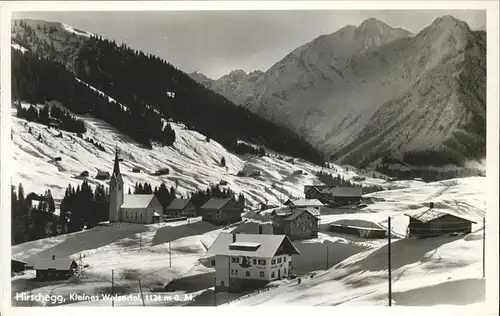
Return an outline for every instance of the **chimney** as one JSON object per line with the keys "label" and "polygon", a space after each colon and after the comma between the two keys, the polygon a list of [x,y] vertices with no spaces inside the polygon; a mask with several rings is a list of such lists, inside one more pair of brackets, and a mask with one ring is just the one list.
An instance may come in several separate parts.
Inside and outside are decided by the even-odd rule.
{"label": "chimney", "polygon": [[259,234],[262,234],[263,232],[263,228],[261,224],[259,224]]}
{"label": "chimney", "polygon": [[232,235],[233,239],[233,243],[236,242],[236,233],[233,233]]}
{"label": "chimney", "polygon": [[432,209],[434,208],[434,202],[430,202],[429,208]]}
{"label": "chimney", "polygon": [[53,255],[52,258],[52,260],[55,260],[55,255]]}

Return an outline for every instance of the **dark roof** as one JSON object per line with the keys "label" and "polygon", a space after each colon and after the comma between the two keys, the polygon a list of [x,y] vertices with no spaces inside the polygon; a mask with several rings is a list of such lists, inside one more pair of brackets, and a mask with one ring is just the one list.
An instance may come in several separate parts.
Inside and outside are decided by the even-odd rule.
{"label": "dark roof", "polygon": [[201,209],[220,209],[226,205],[230,200],[231,202],[231,198],[220,199],[218,198],[209,198],[211,199],[201,206]]}
{"label": "dark roof", "polygon": [[476,224],[476,222],[454,214],[448,212],[444,210],[440,210],[432,208],[433,209],[427,209],[419,212],[408,214],[404,214],[423,223],[426,223],[437,219],[448,215],[456,217]]}
{"label": "dark roof", "polygon": [[118,154],[118,150],[116,150],[115,153],[115,158],[113,172],[113,176],[117,176],[120,175],[119,160]]}
{"label": "dark roof", "polygon": [[11,262],[15,262],[23,264],[28,264],[24,261],[11,258]]}
{"label": "dark roof", "polygon": [[167,210],[182,210],[189,204],[190,200],[188,199],[181,199],[177,198],[173,200],[167,208]]}

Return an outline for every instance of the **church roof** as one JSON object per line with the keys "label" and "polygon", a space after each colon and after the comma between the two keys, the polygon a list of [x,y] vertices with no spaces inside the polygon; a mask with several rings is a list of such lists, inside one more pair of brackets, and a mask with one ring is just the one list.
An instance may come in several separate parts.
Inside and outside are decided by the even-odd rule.
{"label": "church roof", "polygon": [[122,208],[145,208],[149,206],[151,202],[155,197],[154,194],[125,194],[124,197],[123,203],[121,207]]}

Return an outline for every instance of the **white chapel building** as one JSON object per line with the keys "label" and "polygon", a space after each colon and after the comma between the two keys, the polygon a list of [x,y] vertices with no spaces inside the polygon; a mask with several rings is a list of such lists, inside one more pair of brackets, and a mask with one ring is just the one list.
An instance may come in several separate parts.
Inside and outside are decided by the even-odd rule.
{"label": "white chapel building", "polygon": [[118,152],[116,152],[113,171],[110,182],[109,213],[109,218],[110,222],[119,222],[142,223],[147,224],[159,222],[163,215],[163,208],[161,204],[154,194],[124,194],[124,184],[122,176],[120,172]]}

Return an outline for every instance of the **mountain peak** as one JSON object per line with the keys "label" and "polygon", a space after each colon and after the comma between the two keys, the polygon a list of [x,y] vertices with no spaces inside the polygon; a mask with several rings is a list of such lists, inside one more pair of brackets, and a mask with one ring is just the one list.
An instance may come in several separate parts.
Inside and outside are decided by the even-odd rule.
{"label": "mountain peak", "polygon": [[456,18],[450,15],[446,15],[437,18],[434,20],[430,27],[439,28],[458,28],[468,30],[470,30],[468,24],[463,21]]}
{"label": "mountain peak", "polygon": [[363,29],[370,28],[368,29],[377,28],[392,28],[384,22],[375,18],[369,18],[365,20],[358,26],[359,29]]}

